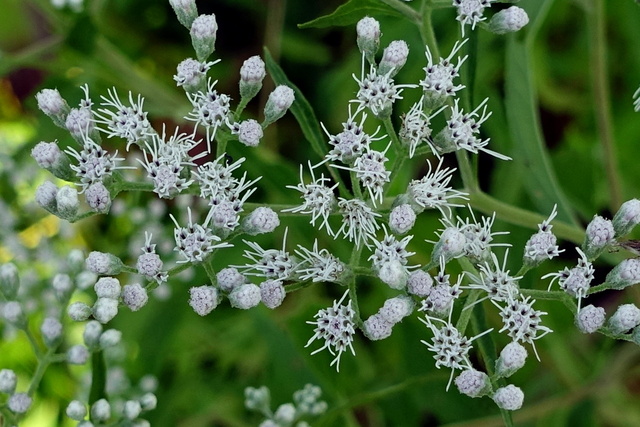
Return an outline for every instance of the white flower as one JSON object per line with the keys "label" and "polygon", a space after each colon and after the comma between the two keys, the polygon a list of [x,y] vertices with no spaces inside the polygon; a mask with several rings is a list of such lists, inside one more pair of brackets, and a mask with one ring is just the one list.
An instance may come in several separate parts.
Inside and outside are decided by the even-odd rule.
{"label": "white flower", "polygon": [[294,251],[300,257],[301,261],[297,268],[296,273],[302,281],[311,279],[314,282],[339,282],[343,275],[347,270],[346,265],[333,255],[326,249],[318,250],[318,243],[316,238],[312,249],[310,250],[298,245],[299,250]]}
{"label": "white flower", "polygon": [[491,6],[489,5],[495,0],[453,0],[453,4],[457,9],[457,19],[461,24],[461,28],[462,36],[464,36],[464,29],[465,25],[470,25],[473,30],[478,22],[484,21],[486,19],[483,15],[484,9]]}
{"label": "white flower", "polygon": [[342,226],[335,234],[335,236],[341,234],[350,241],[355,243],[357,247],[363,242],[365,246],[370,247],[369,240],[375,240],[375,233],[380,227],[376,221],[376,217],[381,217],[381,214],[375,212],[363,201],[359,199],[347,199],[339,198],[338,205],[340,212],[343,217]]}
{"label": "white flower", "polygon": [[454,96],[456,92],[464,88],[464,85],[454,85],[453,80],[459,76],[459,70],[468,56],[458,57],[456,65],[452,62],[453,58],[468,39],[464,39],[455,43],[451,52],[447,58],[441,58],[437,64],[434,61],[428,46],[424,49],[427,60],[427,66],[423,69],[426,74],[424,79],[419,82],[424,92],[425,107],[432,109],[438,108],[444,104],[447,98]]}
{"label": "white flower", "polygon": [[[385,235],[382,241],[374,240],[375,249],[373,254],[367,260],[372,262],[372,268],[379,271],[382,265],[395,261],[399,262],[402,266],[406,266],[409,256],[415,255],[415,252],[410,252],[405,249],[413,237],[413,235],[407,236],[400,240],[397,239],[393,234],[389,234],[385,226],[384,228]],[[405,268],[406,273],[409,273],[407,268]]]}
{"label": "white flower", "polygon": [[203,225],[192,222],[190,206],[188,209],[188,223],[186,227],[181,227],[173,215],[170,216],[176,227],[174,230],[174,236],[176,243],[175,250],[185,257],[185,260],[178,261],[179,263],[190,262],[202,262],[215,249],[233,246],[226,242],[221,242],[220,237],[214,235],[208,227],[209,215]]}
{"label": "white flower", "polygon": [[413,202],[423,209],[430,209],[437,208],[444,215],[449,216],[451,212],[450,207],[458,207],[463,206],[452,202],[452,200],[461,198],[466,199],[466,193],[454,189],[449,186],[453,173],[456,169],[445,168],[441,170],[443,159],[440,159],[438,166],[434,171],[432,168],[431,163],[427,161],[429,168],[428,174],[419,180],[412,180],[408,186],[407,193]]}
{"label": "white flower", "polygon": [[579,310],[576,316],[575,321],[576,325],[581,332],[586,333],[593,333],[603,326],[605,322],[605,310],[601,307],[596,307],[592,305],[589,305]]}
{"label": "white flower", "polygon": [[549,217],[538,225],[539,231],[530,237],[525,246],[523,258],[523,263],[535,266],[546,259],[551,259],[557,256],[565,250],[558,249],[556,236],[551,231],[553,226],[550,222],[557,216],[557,205],[555,205]]}
{"label": "white flower", "polygon": [[339,371],[340,357],[345,350],[350,349],[355,357],[355,351],[352,345],[353,338],[355,334],[355,312],[351,306],[351,300],[345,305],[341,305],[349,293],[348,289],[343,295],[339,301],[334,301],[332,307],[319,310],[314,317],[316,320],[306,322],[315,326],[314,333],[305,346],[306,347],[316,340],[324,340],[323,346],[310,353],[313,355],[325,349],[335,356],[330,366],[336,365],[337,372]]}
{"label": "white flower", "polygon": [[509,271],[505,269],[508,256],[508,249],[506,249],[502,266],[501,267],[496,255],[491,253],[492,264],[486,261],[478,267],[480,274],[478,277],[470,273],[471,282],[468,287],[470,289],[479,289],[485,291],[490,299],[497,301],[508,301],[515,298],[519,295],[519,289],[518,282],[523,276],[514,277],[509,275]]}
{"label": "white flower", "polygon": [[367,108],[377,117],[381,119],[388,118],[391,114],[392,106],[395,101],[402,98],[400,95],[404,88],[415,87],[415,85],[396,85],[390,76],[391,70],[386,74],[378,74],[372,64],[368,75],[364,76],[364,61],[363,63],[363,69],[361,78],[359,80],[354,73],[353,77],[359,85],[359,89],[357,95],[357,99],[350,101],[358,105],[357,112]]}
{"label": "white flower", "polygon": [[334,167],[350,171],[355,173],[361,184],[368,192],[374,206],[376,205],[376,202],[382,203],[384,194],[384,185],[390,181],[391,172],[385,169],[384,165],[388,159],[386,157],[386,153],[391,144],[389,144],[385,150],[381,152],[369,149],[356,159],[352,167],[348,167],[337,165],[330,165]]}
{"label": "white flower", "polygon": [[335,135],[331,135],[322,122],[321,125],[325,133],[329,138],[329,144],[333,147],[325,157],[332,161],[338,160],[346,164],[351,164],[359,157],[368,150],[371,142],[381,138],[374,138],[380,128],[372,135],[367,134],[364,130],[364,124],[368,115],[363,112],[359,123],[354,119],[360,110],[356,111],[352,116],[351,109],[349,105],[349,115],[347,121],[342,123],[343,129],[341,132]]}
{"label": "white flower", "polygon": [[77,165],[71,164],[70,166],[80,180],[82,191],[86,190],[90,185],[96,182],[101,182],[112,175],[113,171],[117,169],[126,169],[129,167],[117,166],[117,163],[125,159],[117,157],[117,151],[112,155],[107,152],[98,145],[86,132],[81,132],[83,146],[80,152],[71,147],[66,148],[66,153],[76,159],[78,163]]}
{"label": "white flower", "polygon": [[580,310],[580,303],[582,298],[586,296],[590,287],[590,284],[594,277],[595,270],[583,251],[578,248],[576,248],[580,256],[577,266],[571,269],[566,268],[556,273],[550,273],[543,276],[542,279],[552,277],[548,290],[550,290],[553,284],[557,279],[560,288],[570,295],[579,299],[578,310]]}
{"label": "white flower", "polygon": [[118,136],[127,140],[126,150],[129,151],[129,146],[135,143],[142,147],[144,142],[148,140],[150,134],[155,133],[147,117],[147,113],[143,109],[143,104],[144,100],[140,94],[134,103],[133,95],[129,91],[129,105],[125,106],[120,100],[115,87],[107,91],[108,97],[101,96],[102,101],[101,105],[109,108],[100,108],[96,114],[95,122],[106,125],[108,129],[98,129],[110,137]]}
{"label": "white flower", "polygon": [[216,159],[199,166],[193,173],[200,185],[200,197],[208,199],[213,211],[212,215],[215,215],[216,206],[223,204],[225,201],[230,202],[237,213],[242,212],[242,205],[256,189],[250,187],[258,181],[260,177],[254,180],[247,180],[247,173],[245,172],[240,179],[234,177],[232,173],[241,167],[242,163],[246,160],[244,157],[230,164],[224,153]]}
{"label": "white flower", "polygon": [[287,233],[289,229],[285,229],[283,240],[282,250],[272,249],[263,249],[258,243],[242,240],[254,251],[248,250],[244,250],[244,257],[249,259],[254,263],[242,266],[248,273],[244,274],[259,276],[268,279],[275,279],[284,281],[293,277],[296,271],[298,265],[298,261],[285,251]]}
{"label": "white flower", "polygon": [[206,92],[198,91],[194,93],[187,93],[187,96],[193,107],[193,109],[185,118],[196,123],[196,126],[202,126],[206,129],[207,150],[211,154],[211,142],[215,137],[217,129],[227,121],[230,114],[230,97],[225,94],[219,93],[214,88],[217,82],[209,79]]}
{"label": "white flower", "polygon": [[443,107],[430,115],[424,113],[425,96],[423,95],[418,102],[416,102],[406,114],[402,116],[402,124],[398,135],[401,143],[408,146],[410,159],[414,156],[416,148],[421,144],[426,143],[433,154],[439,157],[441,155],[433,144],[431,138],[432,130],[430,126],[431,120],[447,107]]}
{"label": "white flower", "polygon": [[540,360],[535,347],[534,341],[553,331],[549,328],[540,324],[541,320],[541,316],[548,313],[536,310],[532,307],[536,300],[530,300],[530,297],[526,297],[520,296],[519,298],[509,301],[502,307],[495,301],[491,300],[500,310],[500,315],[503,322],[503,327],[499,332],[507,331],[508,335],[515,341],[520,342],[526,342],[531,344],[538,360]]}

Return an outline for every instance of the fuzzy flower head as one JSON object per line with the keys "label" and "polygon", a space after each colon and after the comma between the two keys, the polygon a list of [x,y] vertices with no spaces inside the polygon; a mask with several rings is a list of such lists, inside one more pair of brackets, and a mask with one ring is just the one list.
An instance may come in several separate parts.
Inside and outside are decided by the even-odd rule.
{"label": "fuzzy flower head", "polygon": [[80,152],[71,147],[67,148],[66,153],[76,159],[78,163],[77,165],[70,165],[71,169],[75,172],[80,181],[80,185],[83,191],[87,189],[92,183],[101,182],[111,177],[114,170],[127,168],[116,164],[125,159],[117,157],[117,151],[112,155],[105,150],[86,134],[83,134],[83,146]]}
{"label": "fuzzy flower head", "polygon": [[559,250],[556,237],[552,232],[553,225],[550,223],[557,216],[557,205],[555,205],[549,217],[538,225],[539,231],[530,237],[525,246],[523,258],[523,264],[533,266],[539,265],[543,261],[547,259],[551,259],[557,256],[565,250]]}
{"label": "fuzzy flower head", "polygon": [[434,155],[439,156],[439,153],[435,146],[433,146],[431,139],[432,130],[430,126],[431,120],[445,108],[440,109],[430,115],[424,114],[424,108],[425,96],[423,95],[418,102],[416,102],[406,114],[402,116],[402,124],[398,135],[401,143],[409,148],[409,157],[413,158],[417,147],[425,143],[427,144]]}
{"label": "fuzzy flower head", "polygon": [[446,274],[445,267],[444,258],[440,258],[440,268],[438,274],[433,278],[434,286],[429,289],[425,299],[422,302],[419,311],[423,311],[436,318],[444,318],[451,315],[454,301],[461,295],[462,291],[460,285],[464,276],[460,275],[455,284],[451,283],[449,274]]}
{"label": "fuzzy flower head", "polygon": [[512,277],[506,269],[506,265],[508,256],[508,248],[501,266],[495,254],[491,253],[492,264],[486,261],[478,267],[480,273],[479,278],[473,275],[469,275],[471,278],[470,289],[479,289],[486,292],[488,298],[497,301],[508,301],[517,298],[519,294],[519,289],[518,282],[523,276]]}
{"label": "fuzzy flower head", "polygon": [[204,89],[206,78],[206,74],[211,67],[213,65],[217,62],[202,62],[189,58],[182,61],[177,67],[177,71],[173,78],[176,82],[177,86],[181,86],[189,93],[193,93],[201,89]]}
{"label": "fuzzy flower head", "polygon": [[108,90],[108,97],[101,96],[103,101],[101,105],[106,108],[100,108],[96,114],[96,123],[107,125],[107,129],[99,129],[109,137],[118,137],[126,139],[127,143],[126,149],[128,150],[131,144],[137,144],[144,148],[144,142],[149,140],[149,134],[155,133],[147,118],[147,114],[143,109],[143,105],[144,99],[139,94],[135,102],[131,92],[129,92],[129,102],[126,106],[120,99],[115,88]]}
{"label": "fuzzy flower head", "polygon": [[314,167],[308,164],[311,175],[311,183],[305,184],[302,164],[300,167],[300,183],[295,186],[288,186],[286,187],[300,192],[303,203],[299,206],[292,208],[284,209],[283,212],[289,212],[306,214],[311,216],[311,225],[315,226],[318,220],[320,223],[318,229],[326,228],[328,234],[333,234],[329,222],[329,217],[336,206],[336,198],[334,194],[334,190],[338,185],[337,183],[330,187],[327,184],[331,181],[322,174],[317,179],[314,173]]}
{"label": "fuzzy flower head", "polygon": [[307,343],[306,347],[316,340],[324,340],[323,346],[310,353],[313,355],[325,349],[326,349],[335,357],[329,366],[336,365],[337,372],[339,369],[340,357],[345,350],[350,349],[352,354],[355,356],[355,351],[352,345],[353,338],[355,334],[355,312],[351,306],[351,300],[345,305],[342,304],[350,291],[346,291],[338,302],[335,301],[331,307],[319,310],[314,317],[315,321],[307,321],[308,324],[315,325],[314,334]]}
{"label": "fuzzy flower head", "polygon": [[525,10],[516,6],[512,6],[502,10],[494,15],[491,19],[488,25],[488,29],[495,34],[504,34],[518,31],[528,24],[529,18]]}
{"label": "fuzzy flower head", "polygon": [[383,74],[381,75],[389,74],[390,77],[394,77],[397,72],[405,65],[409,52],[408,44],[403,40],[397,40],[391,42],[384,50],[381,60],[378,67],[378,74]]}
{"label": "fuzzy flower head", "polygon": [[586,228],[586,235],[582,248],[586,255],[590,259],[594,259],[600,255],[607,247],[611,247],[615,242],[615,231],[612,221],[604,218],[598,215],[595,215]]}
{"label": "fuzzy flower head", "polygon": [[298,245],[299,249],[294,252],[300,257],[301,261],[297,268],[296,274],[300,277],[300,280],[311,280],[314,282],[330,282],[339,283],[347,271],[347,266],[336,257],[330,253],[327,249],[318,249],[318,243],[316,239],[311,250]]}
{"label": "fuzzy flower head", "polygon": [[365,132],[363,126],[367,117],[366,112],[362,114],[359,124],[355,119],[356,114],[351,115],[351,108],[349,108],[349,116],[346,122],[342,123],[343,127],[342,132],[332,136],[322,124],[323,129],[329,138],[329,144],[333,147],[325,157],[332,161],[338,160],[345,164],[351,164],[364,153],[368,151],[371,141],[375,139],[375,134],[371,136]]}
{"label": "fuzzy flower head", "polygon": [[503,322],[503,327],[499,332],[507,331],[507,333],[515,342],[526,342],[531,344],[539,361],[539,357],[533,341],[542,337],[548,333],[553,332],[548,327],[541,325],[541,316],[548,313],[536,310],[532,307],[536,300],[531,300],[530,297],[521,297],[507,302],[502,308],[497,302],[492,301],[500,310],[500,315]]}
{"label": "fuzzy flower head", "polygon": [[373,18],[368,16],[363,18],[358,22],[356,27],[357,37],[357,44],[360,51],[367,60],[373,65],[375,54],[379,48],[381,32],[379,22]]}
{"label": "fuzzy flower head", "polygon": [[349,199],[339,198],[338,205],[340,212],[343,216],[342,225],[335,235],[336,236],[341,234],[350,241],[355,243],[359,247],[363,242],[365,246],[370,247],[369,241],[375,240],[375,233],[380,227],[376,219],[382,215],[374,211],[367,203],[359,199]]}
{"label": "fuzzy flower head", "polygon": [[437,208],[445,216],[450,216],[451,212],[451,207],[458,207],[463,206],[452,201],[460,198],[466,198],[466,193],[451,188],[449,184],[456,169],[445,168],[441,170],[443,159],[440,159],[437,167],[433,170],[431,163],[427,161],[429,169],[427,175],[418,180],[412,180],[409,185],[407,191],[409,198],[416,207],[421,210]]}
{"label": "fuzzy flower head", "polygon": [[494,0],[453,0],[453,4],[457,9],[457,19],[461,24],[461,30],[463,38],[464,36],[464,29],[465,25],[470,25],[472,30],[474,30],[477,23],[485,20],[486,19],[483,15],[484,9],[490,6]]}
{"label": "fuzzy flower head", "polygon": [[492,231],[493,224],[495,220],[495,213],[490,217],[481,216],[481,221],[476,220],[475,215],[470,208],[471,218],[463,219],[457,216],[457,226],[466,237],[465,254],[473,262],[477,264],[489,260],[491,248],[500,246],[507,247],[511,245],[507,243],[498,243],[494,242],[494,237],[500,235],[508,234],[508,232],[496,232]]}
{"label": "fuzzy flower head", "polygon": [[185,260],[177,262],[202,262],[215,249],[233,246],[232,245],[222,241],[219,237],[214,235],[208,227],[209,218],[208,216],[203,225],[192,222],[190,206],[188,209],[188,222],[186,227],[181,227],[173,215],[170,215],[176,227],[174,230],[174,236],[176,243],[175,250],[185,257]]}
{"label": "fuzzy flower head", "polygon": [[440,58],[439,62],[436,64],[428,47],[425,47],[425,53],[427,60],[427,66],[423,68],[426,74],[424,79],[419,82],[424,92],[426,107],[432,109],[438,108],[444,104],[447,98],[455,96],[455,93],[465,87],[464,85],[454,85],[453,80],[459,76],[459,71],[467,56],[462,57],[458,56],[456,63],[454,65],[453,59],[467,40],[465,39],[455,43],[451,52],[447,58]]}
{"label": "fuzzy flower head", "polygon": [[571,269],[566,268],[556,273],[551,273],[542,277],[543,279],[551,277],[552,279],[549,285],[549,291],[557,279],[560,288],[570,295],[579,299],[578,311],[580,308],[580,302],[582,298],[586,296],[590,287],[590,284],[594,277],[595,270],[591,263],[584,252],[578,248],[576,248],[580,256],[577,266]]}
{"label": "fuzzy flower head", "polygon": [[368,150],[356,159],[352,167],[347,167],[336,165],[331,166],[347,170],[355,173],[364,189],[366,189],[374,205],[382,202],[384,193],[384,185],[390,181],[391,172],[385,169],[385,164],[387,160],[386,153],[390,146],[390,143],[383,152],[372,150]]}
{"label": "fuzzy flower head", "polygon": [[208,152],[211,152],[211,142],[215,136],[217,129],[222,125],[226,123],[230,113],[230,96],[220,93],[214,89],[217,81],[208,80],[206,92],[199,91],[192,93],[187,93],[187,96],[193,107],[192,111],[185,117],[188,120],[195,122],[197,126],[205,127]]}
{"label": "fuzzy flower head", "polygon": [[293,257],[285,249],[288,229],[286,229],[284,234],[282,248],[281,250],[275,249],[263,249],[258,243],[243,240],[252,250],[244,250],[244,256],[254,263],[243,266],[246,275],[253,275],[261,277],[283,281],[294,277],[299,261]]}
{"label": "fuzzy flower head", "polygon": [[156,245],[151,243],[152,234],[145,232],[145,243],[142,249],[143,254],[139,256],[136,263],[136,267],[138,271],[138,274],[145,276],[146,278],[154,280],[158,283],[165,283],[168,278],[167,272],[162,271],[163,262],[158,254],[157,254],[155,249]]}
{"label": "fuzzy flower head", "polygon": [[358,104],[358,111],[368,108],[376,118],[382,119],[390,117],[393,104],[397,99],[403,99],[400,95],[404,87],[412,87],[415,85],[396,85],[390,75],[391,70],[386,74],[379,74],[372,65],[369,72],[365,77],[364,72],[359,80],[354,74],[354,78],[358,84],[359,88],[357,95],[357,99],[350,101]]}

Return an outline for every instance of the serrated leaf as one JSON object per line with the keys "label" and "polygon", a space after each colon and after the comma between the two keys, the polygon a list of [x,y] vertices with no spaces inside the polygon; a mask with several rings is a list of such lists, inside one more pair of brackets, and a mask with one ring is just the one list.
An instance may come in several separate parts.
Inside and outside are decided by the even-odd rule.
{"label": "serrated leaf", "polygon": [[334,26],[344,26],[351,25],[357,22],[366,15],[386,15],[400,17],[401,13],[387,5],[379,1],[373,0],[352,0],[340,6],[331,14],[320,17],[308,22],[298,25],[298,27],[303,29],[310,28],[324,28]]}

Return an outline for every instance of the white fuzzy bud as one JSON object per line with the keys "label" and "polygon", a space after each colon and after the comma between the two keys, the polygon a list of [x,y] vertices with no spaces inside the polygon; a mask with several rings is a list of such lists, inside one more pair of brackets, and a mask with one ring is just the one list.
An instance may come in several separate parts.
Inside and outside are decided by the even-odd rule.
{"label": "white fuzzy bud", "polygon": [[274,419],[278,425],[290,425],[295,420],[296,416],[296,410],[295,406],[291,403],[286,403],[288,404],[283,404],[279,406],[276,410],[274,414]]}
{"label": "white fuzzy bud", "polygon": [[382,307],[379,311],[380,316],[389,323],[395,324],[401,321],[405,317],[409,316],[413,312],[414,306],[413,300],[407,296],[402,295],[393,298],[387,299]]}
{"label": "white fuzzy bud", "polygon": [[271,92],[264,109],[265,120],[263,126],[270,124],[282,117],[291,106],[295,98],[294,90],[284,85],[279,85]]}
{"label": "white fuzzy bud", "polygon": [[218,289],[212,286],[201,286],[190,288],[190,295],[189,304],[198,315],[203,316],[208,314],[217,307],[219,300]]}
{"label": "white fuzzy bud", "polygon": [[32,398],[26,393],[17,393],[10,396],[7,405],[10,411],[17,414],[23,414],[27,412],[30,407],[32,403]]}
{"label": "white fuzzy bud", "polygon": [[496,361],[496,374],[502,377],[508,377],[524,366],[527,356],[527,351],[522,345],[514,341],[505,346],[502,350],[499,357]]}
{"label": "white fuzzy bud", "polygon": [[512,6],[499,12],[494,15],[489,22],[488,29],[495,34],[504,34],[518,31],[529,23],[529,18],[525,10],[516,6]]}
{"label": "white fuzzy bud", "polygon": [[150,411],[156,408],[157,404],[157,398],[154,393],[148,392],[141,396],[139,400],[143,410],[146,411]]}
{"label": "white fuzzy bud", "polygon": [[87,409],[84,403],[77,400],[72,400],[68,405],[66,409],[66,413],[68,417],[74,420],[79,421],[83,421],[87,414]]}
{"label": "white fuzzy bud", "polygon": [[122,270],[123,264],[121,260],[113,254],[100,252],[96,251],[92,251],[88,256],[85,262],[87,270],[99,275],[118,275]]}
{"label": "white fuzzy bud", "polygon": [[188,57],[177,66],[176,74],[174,78],[178,86],[182,86],[186,92],[192,93],[205,88],[206,74],[208,70],[213,63],[201,62]]}
{"label": "white fuzzy bud", "polygon": [[63,327],[61,323],[58,319],[51,317],[46,317],[43,322],[40,329],[44,341],[47,347],[52,348],[58,345],[62,337],[62,331]]}
{"label": "white fuzzy bud", "polygon": [[91,407],[91,419],[98,422],[103,421],[107,421],[111,416],[111,407],[109,403],[106,399],[100,399],[94,403]]}
{"label": "white fuzzy bud", "polygon": [[259,92],[262,87],[262,82],[266,75],[265,66],[265,62],[257,55],[251,57],[244,61],[240,71],[240,76],[239,87],[241,98],[249,100],[253,98]]}
{"label": "white fuzzy bud", "polygon": [[67,313],[72,320],[80,322],[81,321],[85,321],[92,315],[92,310],[90,306],[85,303],[81,302],[75,302],[71,304],[67,309]]}
{"label": "white fuzzy bud", "polygon": [[102,277],[95,283],[94,288],[96,295],[100,298],[118,299],[120,295],[121,291],[121,287],[118,279],[111,277]]}
{"label": "white fuzzy bud", "polygon": [[212,54],[215,49],[216,35],[218,27],[215,15],[204,15],[204,14],[197,17],[193,22],[190,29],[191,40],[197,57],[200,61],[204,61]]}
{"label": "white fuzzy bud", "polygon": [[363,327],[363,332],[367,338],[373,341],[376,340],[381,340],[386,338],[390,336],[392,332],[393,324],[384,319],[379,313],[371,316],[364,322]]}
{"label": "white fuzzy bud", "polygon": [[255,147],[259,145],[260,141],[264,134],[262,127],[256,120],[252,119],[248,119],[239,123],[234,124],[231,130],[233,134],[238,135],[239,142],[247,146],[251,147]]}
{"label": "white fuzzy bud", "polygon": [[493,399],[497,406],[502,409],[507,410],[513,411],[521,408],[523,403],[524,398],[524,394],[520,388],[516,386],[512,385],[508,385],[505,387],[500,388],[493,394]]}
{"label": "white fuzzy bud", "polygon": [[109,191],[102,182],[98,181],[93,183],[89,185],[85,191],[85,198],[87,203],[92,210],[96,212],[105,214],[109,212],[111,205],[112,201],[111,196]]}
{"label": "white fuzzy bud", "polygon": [[89,351],[85,346],[81,345],[75,345],[68,349],[66,355],[67,363],[75,365],[84,365],[87,361],[89,357]]}
{"label": "white fuzzy bud", "polygon": [[135,400],[129,400],[125,402],[123,412],[124,417],[130,420],[134,420],[139,416],[142,411],[142,408],[140,402]]}
{"label": "white fuzzy bud", "polygon": [[611,221],[600,216],[596,215],[586,227],[586,232],[585,241],[582,246],[584,252],[588,259],[593,260],[598,256],[609,246],[615,242],[615,233],[613,225]]}
{"label": "white fuzzy bud", "polygon": [[94,119],[90,108],[75,108],[70,110],[65,122],[65,126],[75,140],[82,143],[87,134],[92,138],[97,138],[94,122]]}
{"label": "white fuzzy bud", "polygon": [[85,256],[82,250],[78,249],[74,249],[69,252],[67,259],[67,263],[69,267],[72,272],[78,272],[84,268],[85,262]]}
{"label": "white fuzzy bud", "polygon": [[104,349],[118,345],[121,341],[122,336],[122,332],[118,330],[114,329],[110,329],[104,332],[100,335],[99,342],[100,349]]}
{"label": "white fuzzy bud", "polygon": [[260,290],[261,300],[267,308],[273,309],[281,305],[286,295],[286,292],[281,282],[277,280],[266,280],[260,284]]}
{"label": "white fuzzy bud", "polygon": [[606,282],[614,289],[622,289],[640,282],[640,259],[636,258],[632,258],[624,260],[611,270],[606,277]]}
{"label": "white fuzzy bud", "polygon": [[615,313],[611,317],[608,322],[608,326],[612,333],[617,334],[625,333],[640,325],[640,309],[633,304],[624,304],[619,306]]}
{"label": "white fuzzy bud", "polygon": [[69,107],[66,101],[62,97],[57,89],[44,89],[36,94],[36,98],[39,109],[52,119],[57,126],[64,128],[66,117],[69,112]]}
{"label": "white fuzzy bud", "polygon": [[407,282],[407,291],[411,294],[424,298],[429,295],[433,286],[433,278],[426,272],[422,270],[414,270],[409,276]]}
{"label": "white fuzzy bud", "polygon": [[169,0],[170,3],[180,23],[188,29],[191,29],[192,24],[198,15],[198,13],[196,5],[195,0]]}
{"label": "white fuzzy bud", "polygon": [[5,303],[3,310],[3,316],[8,322],[13,324],[18,327],[22,327],[26,324],[26,320],[24,316],[22,308],[20,303],[13,301]]}
{"label": "white fuzzy bud", "polygon": [[384,49],[383,55],[378,68],[378,74],[383,75],[389,74],[390,77],[394,77],[397,73],[405,64],[409,53],[409,49],[407,43],[402,40],[391,41],[388,47]]}
{"label": "white fuzzy bud", "polygon": [[404,234],[410,230],[414,226],[416,219],[416,213],[409,204],[404,204],[394,207],[390,213],[389,220],[389,225],[392,232],[398,234]]}
{"label": "white fuzzy bud", "polygon": [[0,266],[0,291],[4,296],[8,300],[12,300],[16,298],[18,291],[20,283],[19,273],[17,267],[12,263],[7,263]]}
{"label": "white fuzzy bud", "polygon": [[0,392],[8,394],[14,394],[17,383],[17,376],[13,370],[9,369],[2,369],[0,372]]}
{"label": "white fuzzy bud", "polygon": [[86,323],[83,334],[83,338],[84,342],[87,347],[91,348],[98,347],[100,338],[103,332],[103,328],[100,322],[93,320]]}
{"label": "white fuzzy bud", "polygon": [[66,181],[71,181],[74,173],[70,167],[70,161],[66,154],[60,150],[56,142],[47,142],[41,141],[32,149],[31,154],[40,167],[49,171],[55,176]]}
{"label": "white fuzzy bud", "polygon": [[268,207],[258,207],[247,216],[244,221],[242,227],[245,232],[250,235],[257,235],[271,232],[281,224],[277,213]]}
{"label": "white fuzzy bud", "polygon": [[384,263],[378,268],[377,274],[380,279],[391,288],[400,290],[406,286],[408,275],[404,267],[400,261],[396,260],[392,260]]}
{"label": "white fuzzy bud", "polygon": [[49,181],[45,181],[44,183],[39,186],[36,190],[35,197],[36,202],[50,213],[57,214],[57,205],[56,198],[58,191],[58,187],[54,184]]}
{"label": "white fuzzy bud", "polygon": [[258,305],[261,300],[261,292],[259,287],[254,284],[244,284],[234,288],[228,296],[231,306],[241,309],[249,309]]}
{"label": "white fuzzy bud", "polygon": [[465,369],[455,379],[454,381],[460,393],[473,398],[481,397],[487,394],[491,391],[491,385],[489,377],[483,372],[472,369]]}
{"label": "white fuzzy bud", "polygon": [[74,187],[69,186],[65,186],[57,191],[56,198],[56,212],[59,217],[66,220],[73,220],[76,216],[79,208],[78,193]]}
{"label": "white fuzzy bud", "polygon": [[236,269],[231,267],[229,268],[225,268],[219,271],[216,276],[218,286],[225,292],[230,292],[234,288],[243,284],[246,282],[245,276]]}
{"label": "white fuzzy bud", "polygon": [[103,324],[107,323],[111,320],[117,315],[118,311],[118,300],[110,298],[98,298],[94,305],[92,310],[94,318]]}
{"label": "white fuzzy bud", "polygon": [[629,234],[636,225],[640,223],[640,200],[636,199],[632,199],[622,204],[612,221],[616,236],[619,237]]}
{"label": "white fuzzy bud", "polygon": [[360,52],[364,54],[369,63],[373,64],[374,62],[375,54],[379,48],[381,32],[379,22],[375,19],[367,16],[361,19],[356,25],[357,39],[357,44]]}
{"label": "white fuzzy bud", "polygon": [[157,390],[159,385],[158,378],[153,375],[149,374],[147,374],[140,379],[139,386],[140,390],[144,392],[153,392]]}
{"label": "white fuzzy bud", "polygon": [[445,264],[452,259],[460,257],[464,254],[464,250],[466,243],[466,236],[456,227],[448,227],[441,233],[439,241],[436,244],[431,256],[432,262],[439,260],[444,256]]}
{"label": "white fuzzy bud", "polygon": [[71,294],[72,290],[73,292],[74,285],[70,275],[60,273],[55,275],[52,281],[52,286],[54,290],[55,295],[58,301],[62,302],[68,299]]}
{"label": "white fuzzy bud", "polygon": [[581,332],[586,333],[592,333],[604,326],[606,313],[603,307],[596,307],[592,305],[587,306],[582,308],[578,313],[575,319],[576,325]]}
{"label": "white fuzzy bud", "polygon": [[129,285],[124,285],[122,293],[122,299],[123,303],[133,311],[137,311],[147,304],[148,300],[148,295],[145,289],[138,283],[136,283]]}
{"label": "white fuzzy bud", "polygon": [[95,426],[91,421],[87,420],[82,420],[84,421],[80,421],[76,426],[77,427],[95,427]]}

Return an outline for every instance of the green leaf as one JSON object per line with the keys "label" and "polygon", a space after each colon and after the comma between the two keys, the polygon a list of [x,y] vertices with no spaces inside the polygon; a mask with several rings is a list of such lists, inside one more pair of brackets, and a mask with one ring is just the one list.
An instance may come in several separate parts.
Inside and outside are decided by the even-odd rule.
{"label": "green leaf", "polygon": [[320,17],[308,22],[298,25],[298,27],[303,29],[310,28],[324,28],[334,26],[346,26],[354,24],[366,15],[387,15],[396,17],[400,17],[401,13],[387,5],[377,0],[352,0],[340,6],[331,14]]}

